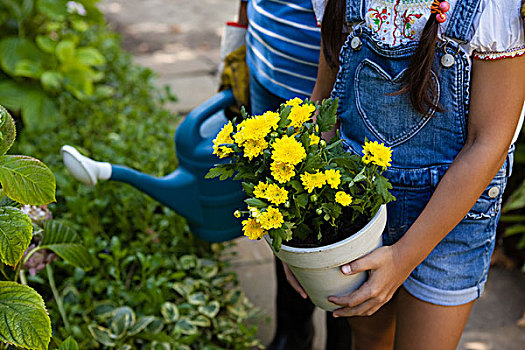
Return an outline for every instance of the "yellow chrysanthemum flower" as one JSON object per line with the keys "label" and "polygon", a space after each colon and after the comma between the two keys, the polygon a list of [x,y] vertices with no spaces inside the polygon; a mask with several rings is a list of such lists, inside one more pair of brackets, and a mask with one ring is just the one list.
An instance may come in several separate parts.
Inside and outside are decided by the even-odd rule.
{"label": "yellow chrysanthemum flower", "polygon": [[311,120],[311,114],[316,110],[315,105],[305,104],[301,105],[293,106],[288,117],[289,120],[291,120],[291,124],[296,130],[300,129],[304,122]]}
{"label": "yellow chrysanthemum flower", "polygon": [[284,222],[283,216],[279,210],[270,206],[265,211],[261,213],[257,220],[260,224],[262,228],[268,230],[276,228],[280,228]]}
{"label": "yellow chrysanthemum flower", "polygon": [[341,182],[341,175],[339,170],[329,169],[324,172],[327,184],[328,184],[332,187],[330,188],[336,189],[339,185]]}
{"label": "yellow chrysanthemum flower", "polygon": [[272,154],[272,159],[277,162],[287,163],[292,165],[296,165],[302,161],[306,158],[306,152],[301,143],[291,136],[284,135],[281,139],[276,139],[272,145],[272,147],[274,150]]}
{"label": "yellow chrysanthemum flower", "polygon": [[294,98],[289,100],[285,102],[285,106],[297,106],[304,102],[304,101],[297,97]]}
{"label": "yellow chrysanthemum flower", "polygon": [[285,183],[291,179],[295,174],[295,167],[292,165],[287,163],[279,162],[275,161],[271,163],[271,167],[270,167],[273,178],[280,183]]}
{"label": "yellow chrysanthemum flower", "polygon": [[250,240],[254,240],[262,238],[267,232],[263,229],[260,223],[255,220],[257,219],[248,218],[250,219],[244,220],[242,222],[243,227],[242,229],[243,231],[245,236],[247,236]]}
{"label": "yellow chrysanthemum flower", "polygon": [[352,197],[348,194],[342,191],[338,191],[335,195],[335,201],[343,206],[347,206],[351,204],[352,202]]}
{"label": "yellow chrysanthemum flower", "polygon": [[270,111],[267,111],[260,117],[264,119],[273,130],[277,129],[279,121],[280,121],[280,117],[279,113],[274,112]]}
{"label": "yellow chrysanthemum flower", "polygon": [[305,174],[301,174],[301,176],[300,177],[304,188],[310,193],[312,192],[314,188],[321,188],[326,182],[326,177],[324,173],[318,171],[315,173],[310,173],[306,172]]}
{"label": "yellow chrysanthemum flower", "polygon": [[254,188],[253,195],[258,198],[265,199],[266,197],[266,192],[268,187],[268,183],[259,182]]}
{"label": "yellow chrysanthemum flower", "polygon": [[232,144],[233,142],[231,135],[233,131],[233,126],[231,122],[226,123],[213,141],[213,154],[217,155],[220,159],[228,156],[233,150],[226,146],[219,146],[225,144]]}
{"label": "yellow chrysanthemum flower", "polygon": [[390,166],[392,152],[390,148],[385,146],[382,142],[380,145],[377,141],[367,141],[363,147],[363,151],[362,152],[364,155],[362,159],[365,164],[367,164],[371,162],[379,166],[386,167]]}
{"label": "yellow chrysanthemum flower", "polygon": [[268,142],[264,139],[259,139],[257,140],[247,140],[243,143],[244,149],[244,157],[246,157],[250,159],[250,160],[262,154],[264,150],[268,147]]}
{"label": "yellow chrysanthemum flower", "polygon": [[248,118],[238,125],[238,132],[234,137],[236,142],[240,145],[247,140],[259,140],[265,138],[271,130],[272,126],[269,121],[265,118],[261,116],[256,117]]}
{"label": "yellow chrysanthemum flower", "polygon": [[280,187],[276,184],[269,184],[265,192],[266,196],[266,200],[267,199],[272,203],[276,205],[278,205],[286,202],[288,198],[288,191],[285,189]]}
{"label": "yellow chrysanthemum flower", "polygon": [[314,134],[310,134],[309,137],[310,141],[310,145],[317,145],[319,143],[320,139],[320,137]]}

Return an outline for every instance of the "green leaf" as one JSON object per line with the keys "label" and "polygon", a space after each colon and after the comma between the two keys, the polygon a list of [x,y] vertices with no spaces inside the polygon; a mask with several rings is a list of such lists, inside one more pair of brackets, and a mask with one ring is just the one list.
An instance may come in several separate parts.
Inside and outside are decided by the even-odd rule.
{"label": "green leaf", "polygon": [[188,302],[193,305],[204,305],[206,302],[208,298],[207,299],[207,295],[202,292],[197,292],[188,296]]}
{"label": "green leaf", "polygon": [[106,63],[105,57],[95,48],[91,47],[81,47],[76,52],[76,57],[79,62],[88,66],[92,66],[103,65]]}
{"label": "green leaf", "polygon": [[33,43],[26,39],[17,37],[7,37],[0,41],[0,65],[6,73],[12,76],[16,76],[16,68],[20,61],[24,60],[28,60],[36,62],[42,62],[44,58],[40,50]]}
{"label": "green leaf", "polygon": [[16,137],[16,131],[15,124],[13,119],[4,107],[0,106],[0,132],[1,136],[0,141],[0,155],[4,155],[11,147]]}
{"label": "green leaf", "polygon": [[59,72],[53,71],[46,71],[41,75],[40,80],[42,85],[45,90],[52,91],[56,91],[60,89],[62,82],[64,78],[63,77]]}
{"label": "green leaf", "polygon": [[263,201],[259,199],[255,198],[249,198],[244,200],[244,202],[249,206],[257,208],[266,208],[268,205]]}
{"label": "green leaf", "polygon": [[218,313],[220,310],[220,305],[218,301],[214,300],[212,301],[206,305],[202,305],[198,307],[198,311],[202,314],[208,317],[213,319]]}
{"label": "green leaf", "polygon": [[194,325],[198,327],[209,327],[211,326],[211,322],[210,319],[203,315],[198,315],[196,318],[191,320],[190,322]]}
{"label": "green leaf", "polygon": [[179,258],[179,261],[181,265],[182,269],[187,270],[192,269],[198,266],[199,264],[199,262],[196,256],[188,254],[189,255],[184,255]]}
{"label": "green leaf", "polygon": [[300,208],[306,208],[309,198],[309,194],[307,193],[302,193],[302,194],[295,196],[294,197],[295,202],[299,209]]}
{"label": "green leaf", "polygon": [[94,260],[88,251],[88,249],[82,245],[80,237],[70,228],[64,224],[56,220],[47,220],[44,225],[44,235],[38,249],[49,249],[55,253],[67,262],[74,266],[87,270],[91,269],[94,265]]}
{"label": "green leaf", "polygon": [[112,347],[116,345],[115,340],[114,342],[115,337],[109,330],[103,327],[96,325],[89,325],[88,328],[90,332],[94,338],[97,342],[107,346]]}
{"label": "green leaf", "polygon": [[32,238],[33,226],[30,218],[19,209],[12,207],[0,207],[0,261],[10,266],[14,266],[19,262],[30,243]]}
{"label": "green leaf", "polygon": [[252,196],[255,185],[250,183],[244,182],[242,182],[242,186],[244,191],[247,196]]}
{"label": "green leaf", "polygon": [[197,327],[193,324],[192,324],[190,320],[183,318],[178,321],[175,325],[174,331],[181,334],[190,335],[196,334],[199,332],[198,331]]}
{"label": "green leaf", "polygon": [[7,281],[0,281],[0,320],[0,341],[29,349],[46,350],[50,342],[51,334],[51,322],[46,310],[44,302],[41,296],[33,289],[27,286]]}
{"label": "green leaf", "polygon": [[525,225],[517,224],[518,225],[514,225],[506,229],[505,234],[505,236],[509,236],[521,234],[525,233]]}
{"label": "green leaf", "polygon": [[28,59],[23,59],[18,61],[15,68],[14,74],[15,76],[39,79],[43,72],[42,65],[38,62],[33,61]]}
{"label": "green leaf", "polygon": [[43,51],[47,53],[52,54],[54,55],[56,51],[57,42],[47,36],[38,35],[35,40],[38,47]]}
{"label": "green leaf", "polygon": [[67,0],[37,0],[37,9],[45,15],[49,17],[50,19],[58,21],[63,21],[68,14],[67,9]]}
{"label": "green leaf", "polygon": [[73,338],[70,336],[61,344],[58,350],[79,350],[78,345],[74,338]]}
{"label": "green leaf", "polygon": [[316,121],[319,126],[319,131],[323,132],[327,132],[333,129],[337,121],[337,114],[336,114],[338,106],[338,99],[325,99],[322,103],[317,116]]}
{"label": "green leaf", "polygon": [[10,198],[22,204],[41,205],[49,204],[55,200],[55,191],[56,187],[55,178],[53,174],[45,164],[36,159],[27,156],[13,155],[5,155],[0,157],[0,182],[6,195]]}
{"label": "green leaf", "polygon": [[59,42],[56,47],[56,55],[59,60],[63,63],[72,62],[75,58],[75,53],[76,51],[74,42],[68,40],[64,40],[60,42]]}
{"label": "green leaf", "polygon": [[232,177],[235,172],[235,171],[231,166],[231,164],[221,164],[223,165],[218,165],[213,168],[211,168],[205,176],[206,179],[209,179],[219,177],[220,180],[224,180],[230,177]]}
{"label": "green leaf", "polygon": [[125,306],[123,307],[119,307],[115,312],[110,324],[110,328],[111,332],[117,339],[123,337],[128,329],[135,323],[135,315],[133,311],[130,307]]}
{"label": "green leaf", "polygon": [[395,200],[395,197],[388,191],[392,189],[392,186],[390,182],[385,177],[381,176],[376,176],[376,177],[373,182],[375,186],[378,193],[379,193],[385,204],[391,201]]}
{"label": "green leaf", "polygon": [[135,323],[128,332],[128,336],[129,334],[131,336],[139,333],[147,327],[151,323],[155,320],[155,317],[151,316],[147,316],[143,317],[139,317]]}
{"label": "green leaf", "polygon": [[512,193],[507,201],[504,206],[503,211],[504,212],[520,209],[525,207],[525,179],[518,188]]}
{"label": "green leaf", "polygon": [[177,321],[179,318],[179,313],[178,309],[176,305],[170,302],[166,302],[162,304],[161,309],[161,313],[164,317],[165,321],[169,323]]}

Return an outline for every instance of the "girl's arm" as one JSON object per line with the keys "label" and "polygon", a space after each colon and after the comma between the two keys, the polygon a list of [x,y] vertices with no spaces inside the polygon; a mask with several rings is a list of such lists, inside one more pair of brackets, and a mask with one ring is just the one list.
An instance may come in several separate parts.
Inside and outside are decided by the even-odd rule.
{"label": "girl's arm", "polygon": [[518,123],[525,96],[525,57],[489,61],[473,60],[467,142],[458,155],[438,185],[430,200],[418,218],[401,239],[395,245],[382,247],[362,258],[341,267],[342,273],[349,274],[370,270],[370,278],[361,288],[347,296],[339,297],[330,297],[330,301],[344,307],[333,312],[335,316],[371,315],[389,300],[417,265],[425,259],[439,242],[463,219],[503,164]]}

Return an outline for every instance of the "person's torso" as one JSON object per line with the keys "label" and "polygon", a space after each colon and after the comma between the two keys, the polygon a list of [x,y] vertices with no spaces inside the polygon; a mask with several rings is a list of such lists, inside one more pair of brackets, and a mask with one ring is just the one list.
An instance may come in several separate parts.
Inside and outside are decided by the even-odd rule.
{"label": "person's torso", "polygon": [[249,25],[247,37],[247,60],[251,72],[259,81],[266,88],[282,98],[287,99],[297,96],[303,98],[309,97],[316,81],[320,44],[320,29],[317,24],[310,0],[250,0],[248,4],[248,11]]}

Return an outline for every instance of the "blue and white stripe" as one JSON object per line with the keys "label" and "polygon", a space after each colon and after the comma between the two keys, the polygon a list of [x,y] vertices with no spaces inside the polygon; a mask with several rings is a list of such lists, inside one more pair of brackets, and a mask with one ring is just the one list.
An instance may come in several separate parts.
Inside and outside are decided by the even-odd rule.
{"label": "blue and white stripe", "polygon": [[274,94],[284,99],[289,99],[295,97],[305,98],[310,96],[314,86],[316,78],[320,46],[320,28],[318,28],[311,0],[248,0],[248,10],[249,26],[247,34],[247,60],[251,72],[261,84]]}

